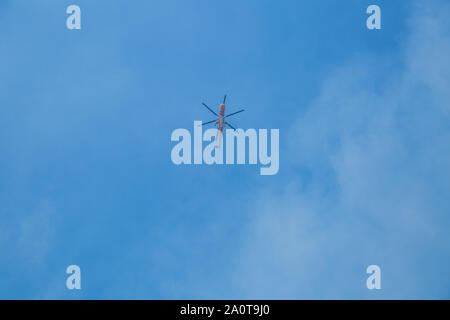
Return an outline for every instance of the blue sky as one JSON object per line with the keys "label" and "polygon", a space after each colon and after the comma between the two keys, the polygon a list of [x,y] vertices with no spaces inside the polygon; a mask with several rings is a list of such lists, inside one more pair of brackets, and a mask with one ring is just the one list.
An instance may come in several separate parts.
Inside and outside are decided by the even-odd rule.
{"label": "blue sky", "polygon": [[[450,143],[450,61],[449,5],[444,1],[233,1],[108,1],[2,0],[0,10],[0,298],[56,299],[205,299],[234,298],[311,299],[450,298],[450,215]],[[170,133],[177,128],[192,128],[193,120],[210,120],[200,102],[217,106],[225,93],[229,94],[227,109],[246,108],[232,123],[242,128],[280,128],[280,170],[276,176],[261,176],[256,166],[175,166],[170,159]],[[82,291],[65,289],[65,268],[74,263],[82,268]],[[366,288],[366,267],[372,263],[382,267],[382,290],[372,292]],[[82,9],[82,31],[66,30],[66,6],[76,3]],[[371,31],[366,28],[366,7],[372,3],[382,7],[382,30]]]}

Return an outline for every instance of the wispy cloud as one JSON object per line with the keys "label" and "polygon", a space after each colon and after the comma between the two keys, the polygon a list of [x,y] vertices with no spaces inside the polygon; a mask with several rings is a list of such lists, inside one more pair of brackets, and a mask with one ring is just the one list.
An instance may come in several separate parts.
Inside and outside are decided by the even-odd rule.
{"label": "wispy cloud", "polygon": [[[348,63],[332,72],[324,83],[320,94],[293,128],[290,137],[295,137],[283,157],[294,157],[283,169],[293,174],[292,183],[281,196],[264,195],[255,200],[259,203],[252,222],[248,226],[248,235],[236,267],[235,284],[247,297],[286,298],[448,298],[448,279],[441,279],[438,273],[447,271],[450,265],[449,211],[450,171],[450,108],[450,31],[447,20],[450,15],[450,6],[442,2],[416,2],[410,21],[410,36],[404,40],[401,55],[380,58],[375,53],[356,56]],[[365,288],[365,268],[370,264],[378,264],[382,267],[383,283],[381,293],[371,292]]]}

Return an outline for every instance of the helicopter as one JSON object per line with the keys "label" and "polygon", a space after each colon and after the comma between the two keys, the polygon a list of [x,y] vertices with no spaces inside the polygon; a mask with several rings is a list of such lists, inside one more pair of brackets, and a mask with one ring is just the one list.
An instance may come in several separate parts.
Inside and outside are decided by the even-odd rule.
{"label": "helicopter", "polygon": [[228,95],[224,95],[224,97],[223,101],[220,105],[219,110],[219,114],[218,114],[214,111],[207,105],[203,102],[202,104],[212,113],[218,118],[201,124],[203,125],[201,126],[209,124],[214,123],[214,125],[218,125],[218,131],[216,137],[216,141],[219,141],[218,145],[216,145],[216,147],[220,147],[222,139],[223,131],[223,130],[225,126],[229,126],[231,128],[236,131],[236,129],[227,121],[224,119],[229,117],[245,111],[244,109],[225,115],[225,104],[227,96]]}

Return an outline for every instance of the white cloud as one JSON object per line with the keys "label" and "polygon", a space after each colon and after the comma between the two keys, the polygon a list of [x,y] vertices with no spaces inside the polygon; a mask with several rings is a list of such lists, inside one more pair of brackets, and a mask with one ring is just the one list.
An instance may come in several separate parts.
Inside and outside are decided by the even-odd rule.
{"label": "white cloud", "polygon": [[[262,196],[255,200],[259,204],[252,222],[248,226],[248,235],[236,267],[235,284],[248,297],[275,298],[363,298],[367,297],[416,298],[448,298],[448,283],[441,281],[437,273],[448,269],[450,262],[447,257],[450,252],[448,230],[450,222],[448,217],[450,182],[450,92],[450,30],[447,26],[450,6],[441,2],[428,2],[416,7],[410,21],[410,35],[404,42],[402,63],[390,69],[375,57],[355,57],[352,62],[332,72],[324,84],[320,95],[294,127],[290,137],[297,137],[286,152],[295,156],[284,170],[303,169],[311,178],[301,187],[289,187],[283,196]],[[370,264],[380,264],[384,278],[382,294],[377,296],[365,288],[365,269]],[[305,177],[293,175],[293,185]]]}

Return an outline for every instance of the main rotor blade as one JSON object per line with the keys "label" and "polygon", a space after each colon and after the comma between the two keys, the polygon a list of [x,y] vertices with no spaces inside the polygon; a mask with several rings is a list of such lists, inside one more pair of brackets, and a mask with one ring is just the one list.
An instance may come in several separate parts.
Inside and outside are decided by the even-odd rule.
{"label": "main rotor blade", "polygon": [[213,120],[208,122],[202,123],[202,126],[212,123],[218,120]]}
{"label": "main rotor blade", "polygon": [[223,104],[225,104],[226,99],[227,95],[224,96]]}
{"label": "main rotor blade", "polygon": [[236,130],[231,124],[227,122],[226,125],[227,125],[233,129],[235,132]]}
{"label": "main rotor blade", "polygon": [[204,103],[202,103],[208,110],[218,117],[218,115],[210,108]]}
{"label": "main rotor blade", "polygon": [[240,110],[236,112],[226,115],[225,117],[229,117],[238,113],[245,111],[243,108],[242,110]]}

